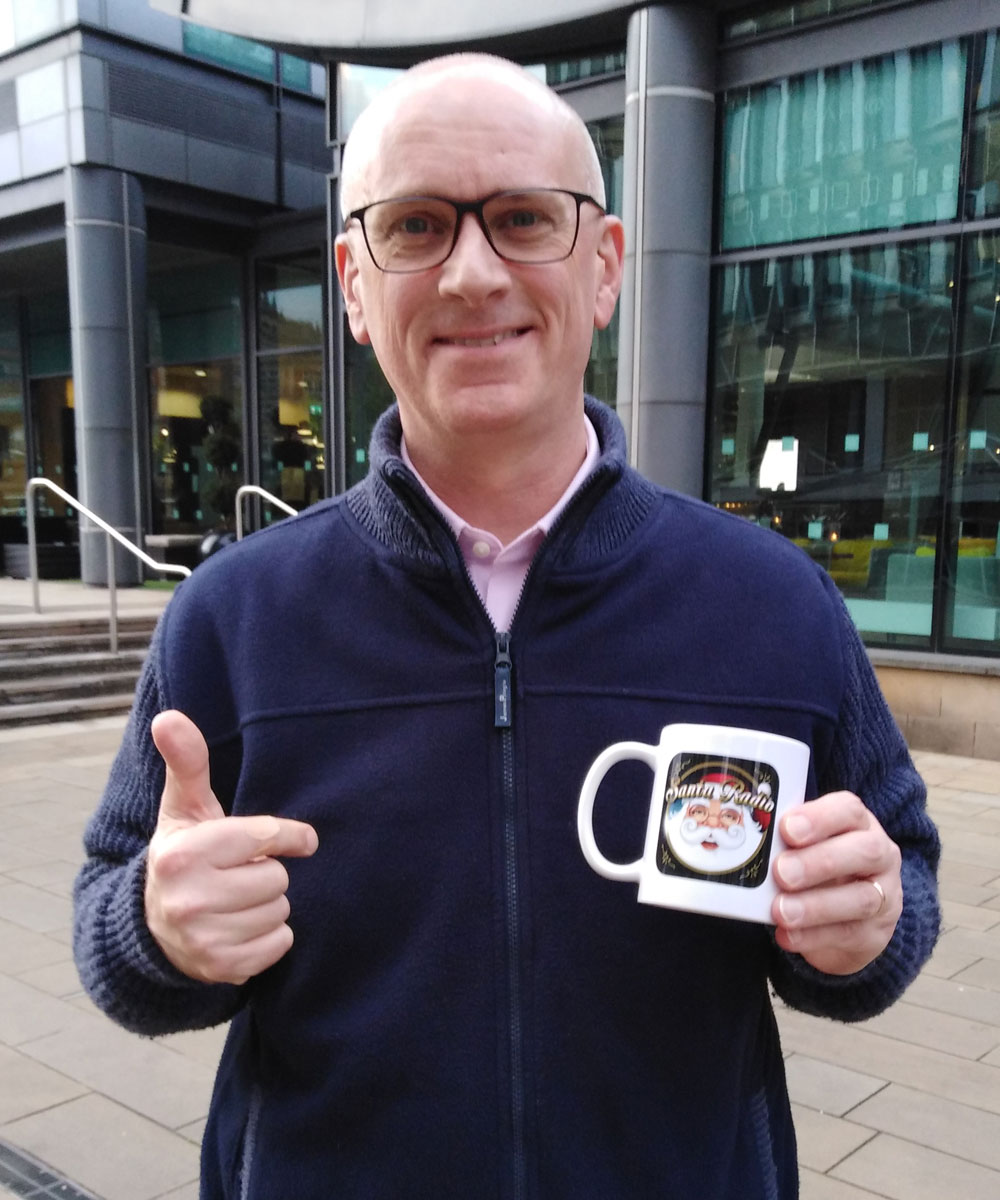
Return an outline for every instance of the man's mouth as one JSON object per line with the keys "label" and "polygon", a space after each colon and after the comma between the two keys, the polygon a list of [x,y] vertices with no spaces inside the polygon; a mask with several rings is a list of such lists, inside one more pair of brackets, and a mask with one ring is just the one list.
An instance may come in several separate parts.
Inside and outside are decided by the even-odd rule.
{"label": "man's mouth", "polygon": [[706,840],[701,843],[701,847],[704,849],[713,851],[718,849],[718,843],[714,841]]}
{"label": "man's mouth", "polygon": [[483,348],[498,345],[504,341],[519,337],[527,330],[524,329],[513,329],[494,334],[486,337],[443,337],[436,339],[441,344],[472,348]]}

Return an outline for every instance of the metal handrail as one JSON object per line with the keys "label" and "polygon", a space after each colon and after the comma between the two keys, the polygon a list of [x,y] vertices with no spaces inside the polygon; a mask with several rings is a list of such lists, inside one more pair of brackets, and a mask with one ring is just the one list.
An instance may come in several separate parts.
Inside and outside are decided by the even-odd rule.
{"label": "metal handrail", "polygon": [[242,519],[243,507],[243,500],[246,495],[256,494],[272,505],[281,509],[288,515],[297,515],[297,510],[276,496],[257,485],[244,484],[237,489],[235,501],[236,540],[240,541],[243,537],[243,523]]}
{"label": "metal handrail", "polygon": [[110,610],[109,621],[110,648],[112,653],[118,653],[118,623],[116,578],[113,546],[112,541],[116,541],[154,571],[179,575],[184,578],[190,576],[192,570],[185,566],[158,562],[147,554],[118,531],[54,482],[44,477],[33,477],[28,481],[25,495],[31,581],[34,613],[41,613],[37,556],[37,546],[33,492],[43,487],[53,492],[84,515],[106,533],[108,584]]}

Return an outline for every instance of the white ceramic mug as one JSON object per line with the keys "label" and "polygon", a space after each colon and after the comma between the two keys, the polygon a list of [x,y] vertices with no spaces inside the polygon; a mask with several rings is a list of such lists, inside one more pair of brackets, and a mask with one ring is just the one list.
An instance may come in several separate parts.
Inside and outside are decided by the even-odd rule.
{"label": "white ceramic mug", "polygon": [[[658,745],[626,741],[609,746],[592,764],[583,783],[578,806],[578,836],[586,860],[598,874],[616,881],[638,881],[639,902],[771,924],[771,907],[777,891],[770,864],[784,846],[778,828],[779,819],[790,807],[804,800],[810,752],[806,743],[762,731],[711,725],[677,724],[664,727]],[[630,759],[642,760],[655,772],[644,852],[641,858],[626,864],[613,863],[600,852],[593,834],[593,808],[603,778],[614,764]]]}

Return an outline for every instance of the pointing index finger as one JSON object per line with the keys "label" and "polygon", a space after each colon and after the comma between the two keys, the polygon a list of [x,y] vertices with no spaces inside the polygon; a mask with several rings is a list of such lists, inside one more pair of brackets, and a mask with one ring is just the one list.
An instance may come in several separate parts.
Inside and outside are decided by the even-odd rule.
{"label": "pointing index finger", "polygon": [[236,867],[263,857],[310,857],[318,849],[318,836],[314,828],[306,822],[267,815],[255,815],[242,817],[228,817],[201,828],[204,835],[212,844],[211,862],[218,868]]}

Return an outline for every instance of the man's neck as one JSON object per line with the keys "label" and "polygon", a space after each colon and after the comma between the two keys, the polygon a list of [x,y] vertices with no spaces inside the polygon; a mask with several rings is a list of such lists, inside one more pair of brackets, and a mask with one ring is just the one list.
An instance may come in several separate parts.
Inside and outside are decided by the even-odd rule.
{"label": "man's neck", "polygon": [[480,445],[466,444],[447,454],[427,454],[407,436],[407,451],[417,472],[439,498],[470,525],[490,532],[506,545],[545,516],[560,499],[584,461],[587,450],[586,427],[581,414],[578,431],[555,444],[541,445],[537,443],[517,449],[499,435],[489,436]]}

